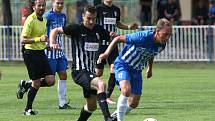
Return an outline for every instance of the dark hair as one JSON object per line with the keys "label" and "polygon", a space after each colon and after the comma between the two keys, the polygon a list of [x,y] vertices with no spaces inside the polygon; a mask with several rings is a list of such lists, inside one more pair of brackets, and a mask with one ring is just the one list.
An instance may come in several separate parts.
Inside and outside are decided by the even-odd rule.
{"label": "dark hair", "polygon": [[96,8],[95,7],[91,5],[87,5],[84,9],[83,14],[86,14],[84,13],[89,12],[93,14],[97,13],[96,10]]}

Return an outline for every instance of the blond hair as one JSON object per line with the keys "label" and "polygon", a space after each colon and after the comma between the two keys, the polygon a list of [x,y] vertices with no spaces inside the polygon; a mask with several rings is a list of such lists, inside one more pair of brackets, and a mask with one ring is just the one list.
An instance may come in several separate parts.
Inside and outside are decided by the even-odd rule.
{"label": "blond hair", "polygon": [[172,28],[172,23],[168,20],[166,18],[162,18],[158,20],[156,27],[157,29],[161,29],[165,27],[169,27]]}

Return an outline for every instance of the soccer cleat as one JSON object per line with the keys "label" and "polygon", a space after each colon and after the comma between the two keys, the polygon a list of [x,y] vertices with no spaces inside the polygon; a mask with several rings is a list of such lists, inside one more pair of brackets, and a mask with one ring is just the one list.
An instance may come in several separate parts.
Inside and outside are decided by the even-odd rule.
{"label": "soccer cleat", "polygon": [[16,95],[17,95],[17,99],[22,99],[25,92],[27,92],[28,88],[27,90],[23,85],[25,85],[26,81],[22,80],[20,80],[20,82],[18,86],[18,89]]}
{"label": "soccer cleat", "polygon": [[70,103],[67,103],[65,104],[61,107],[60,105],[59,108],[60,109],[75,109],[73,108],[68,104]]}
{"label": "soccer cleat", "polygon": [[28,116],[33,115],[37,115],[38,113],[38,112],[31,110],[33,109],[29,109],[25,111],[24,114],[24,115]]}
{"label": "soccer cleat", "polygon": [[116,102],[114,102],[111,98],[107,98],[106,100],[108,104],[116,104]]}
{"label": "soccer cleat", "polygon": [[107,121],[117,121],[117,119],[112,117],[111,117],[106,120]]}
{"label": "soccer cleat", "polygon": [[115,110],[111,115],[112,119],[115,119],[112,121],[117,121],[117,110]]}

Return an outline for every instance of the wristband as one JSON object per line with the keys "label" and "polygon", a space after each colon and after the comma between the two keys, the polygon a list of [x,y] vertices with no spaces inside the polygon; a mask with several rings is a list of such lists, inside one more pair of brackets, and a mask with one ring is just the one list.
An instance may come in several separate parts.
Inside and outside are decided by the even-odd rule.
{"label": "wristband", "polygon": [[34,40],[35,43],[40,42],[40,37],[35,37]]}

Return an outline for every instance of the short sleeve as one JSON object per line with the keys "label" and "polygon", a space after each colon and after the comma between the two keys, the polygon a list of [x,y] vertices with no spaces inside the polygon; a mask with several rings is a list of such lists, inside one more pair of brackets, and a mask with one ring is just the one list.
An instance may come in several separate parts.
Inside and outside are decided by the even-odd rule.
{"label": "short sleeve", "polygon": [[80,26],[77,24],[73,24],[69,25],[62,27],[65,34],[68,35],[73,36],[78,35],[80,30]]}

